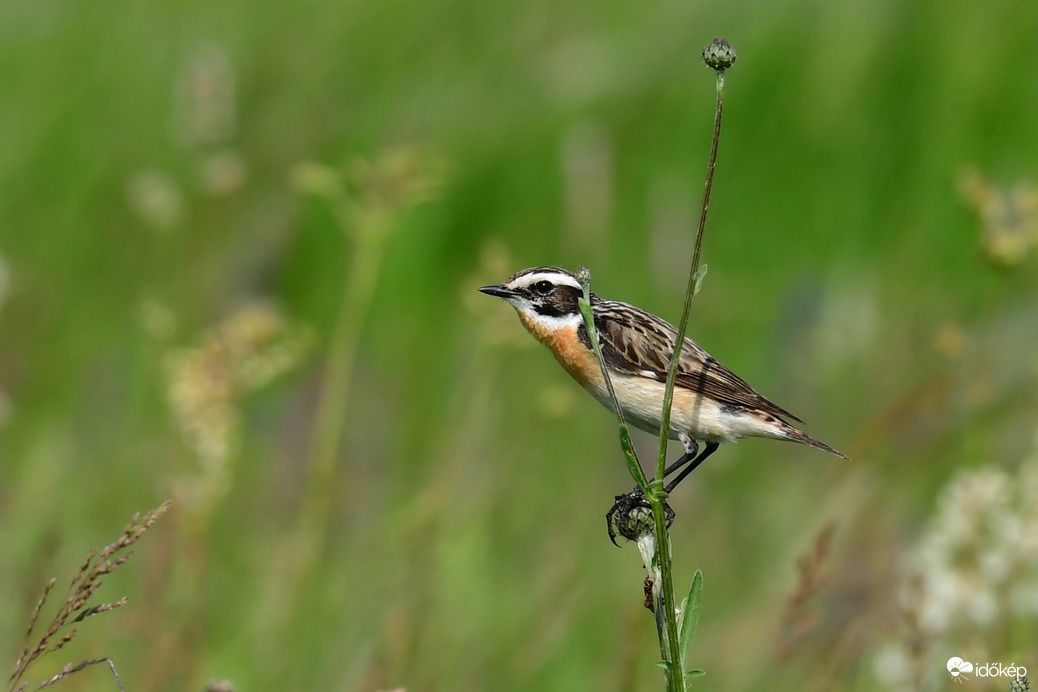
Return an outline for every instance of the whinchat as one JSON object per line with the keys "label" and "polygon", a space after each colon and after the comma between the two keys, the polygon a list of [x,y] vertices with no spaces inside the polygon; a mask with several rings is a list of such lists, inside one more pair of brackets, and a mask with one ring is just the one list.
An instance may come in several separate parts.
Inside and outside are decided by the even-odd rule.
{"label": "whinchat", "polygon": [[[667,486],[668,492],[718,448],[718,444],[746,437],[759,437],[803,443],[846,459],[841,452],[807,435],[789,422],[802,420],[762,396],[687,336],[682,348],[675,386],[668,436],[683,443],[686,453],[666,471],[666,476],[683,467],[680,474]],[[591,293],[591,305],[601,350],[620,406],[628,423],[657,436],[660,432],[665,384],[678,330],[665,320],[627,303],[603,300]],[[565,371],[606,407],[613,409],[606,385],[577,304],[583,290],[575,274],[556,267],[533,267],[516,273],[506,283],[479,288],[481,292],[507,300],[515,309],[523,326],[552,352]],[[704,451],[698,454],[698,442],[706,443]]]}

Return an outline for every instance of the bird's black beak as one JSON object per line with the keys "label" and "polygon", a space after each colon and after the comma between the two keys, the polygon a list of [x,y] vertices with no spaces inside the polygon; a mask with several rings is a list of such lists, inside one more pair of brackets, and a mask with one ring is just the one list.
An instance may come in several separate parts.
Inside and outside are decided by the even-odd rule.
{"label": "bird's black beak", "polygon": [[503,284],[496,285],[491,285],[482,287],[477,290],[485,294],[505,299],[517,296],[517,292],[508,288]]}

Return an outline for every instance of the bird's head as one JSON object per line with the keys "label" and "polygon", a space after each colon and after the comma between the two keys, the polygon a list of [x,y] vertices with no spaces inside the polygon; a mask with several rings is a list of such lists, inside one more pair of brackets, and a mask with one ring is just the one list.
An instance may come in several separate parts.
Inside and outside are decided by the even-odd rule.
{"label": "bird's head", "polygon": [[527,327],[552,330],[564,327],[577,327],[581,322],[578,300],[582,293],[582,288],[576,276],[570,272],[557,267],[534,267],[517,272],[506,283],[481,287],[480,292],[504,299],[514,307]]}

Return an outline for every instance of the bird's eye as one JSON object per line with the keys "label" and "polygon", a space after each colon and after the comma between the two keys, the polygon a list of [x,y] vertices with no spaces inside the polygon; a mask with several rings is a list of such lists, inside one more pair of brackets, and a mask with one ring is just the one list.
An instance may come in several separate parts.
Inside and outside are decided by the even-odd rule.
{"label": "bird's eye", "polygon": [[533,286],[534,291],[539,294],[545,296],[551,293],[555,287],[550,281],[542,280],[535,283]]}

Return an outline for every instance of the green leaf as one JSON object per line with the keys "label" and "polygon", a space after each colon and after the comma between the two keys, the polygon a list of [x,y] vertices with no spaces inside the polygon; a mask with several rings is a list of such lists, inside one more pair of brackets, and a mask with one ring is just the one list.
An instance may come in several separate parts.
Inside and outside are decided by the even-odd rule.
{"label": "green leaf", "polygon": [[703,280],[707,272],[707,264],[702,264],[697,270],[693,280],[694,286],[693,291],[693,295],[698,294],[701,289]]}
{"label": "green leaf", "polygon": [[679,638],[682,670],[686,668],[691,643],[694,637],[699,617],[699,611],[701,603],[703,581],[702,570],[697,570],[694,576],[688,596],[684,601],[681,621],[679,627]]}
{"label": "green leaf", "polygon": [[701,669],[694,669],[688,671],[686,675],[686,679],[690,679],[704,676],[706,673]]}
{"label": "green leaf", "polygon": [[668,661],[660,660],[656,662],[657,667],[664,669],[669,672],[673,670],[673,665]]}

